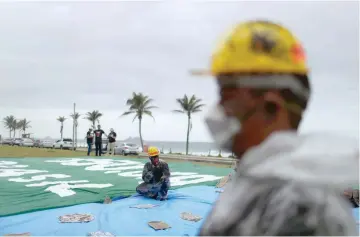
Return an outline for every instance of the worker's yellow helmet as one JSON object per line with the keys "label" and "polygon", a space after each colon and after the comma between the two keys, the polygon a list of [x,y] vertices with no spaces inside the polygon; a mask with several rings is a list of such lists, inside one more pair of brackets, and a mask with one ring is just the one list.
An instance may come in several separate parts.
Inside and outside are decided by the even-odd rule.
{"label": "worker's yellow helmet", "polygon": [[149,157],[158,156],[160,153],[159,149],[156,147],[152,146],[148,148],[148,155]]}
{"label": "worker's yellow helmet", "polygon": [[[247,22],[238,24],[225,39],[216,50],[213,54],[212,58],[210,71],[204,72],[202,73],[216,75],[233,73],[242,74],[256,73],[277,74],[293,74],[308,75],[308,69],[305,61],[305,54],[300,42],[291,32],[282,26],[268,21],[249,21]],[[202,74],[200,70],[197,74]]]}

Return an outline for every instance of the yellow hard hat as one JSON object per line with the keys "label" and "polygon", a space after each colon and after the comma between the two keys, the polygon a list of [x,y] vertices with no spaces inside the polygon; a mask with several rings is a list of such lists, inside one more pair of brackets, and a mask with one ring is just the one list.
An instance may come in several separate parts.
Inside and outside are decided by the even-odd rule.
{"label": "yellow hard hat", "polygon": [[158,156],[160,153],[159,149],[156,147],[152,146],[148,148],[148,155],[149,157]]}
{"label": "yellow hard hat", "polygon": [[291,32],[282,26],[268,21],[248,21],[237,25],[214,52],[211,61],[211,67],[209,71],[193,71],[193,74],[208,74],[215,75],[232,73],[245,74],[253,73],[280,74],[293,74],[308,75],[308,69],[306,63],[305,54],[300,42]]}

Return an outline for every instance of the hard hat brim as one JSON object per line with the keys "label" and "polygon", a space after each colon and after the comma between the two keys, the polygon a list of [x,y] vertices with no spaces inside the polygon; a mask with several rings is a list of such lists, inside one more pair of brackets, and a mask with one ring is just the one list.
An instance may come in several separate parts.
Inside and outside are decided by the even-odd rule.
{"label": "hard hat brim", "polygon": [[190,69],[189,71],[190,75],[195,76],[215,76],[211,71],[204,69]]}

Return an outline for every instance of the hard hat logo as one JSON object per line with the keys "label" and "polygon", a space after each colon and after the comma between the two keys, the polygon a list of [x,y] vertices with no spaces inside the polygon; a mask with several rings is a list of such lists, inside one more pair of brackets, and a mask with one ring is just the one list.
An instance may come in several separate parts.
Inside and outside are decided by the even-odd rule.
{"label": "hard hat logo", "polygon": [[279,36],[275,30],[258,31],[254,30],[252,33],[251,49],[252,47],[253,52],[260,54],[266,55],[278,60],[281,60],[286,62],[291,60],[294,61],[294,59],[295,55],[292,59],[290,54],[289,56],[289,50],[286,46],[281,40]]}
{"label": "hard hat logo", "polygon": [[272,32],[268,31],[258,32],[254,31],[252,34],[252,41],[251,46],[253,51],[258,53],[262,53],[271,54],[276,45],[276,43],[273,36],[272,37]]}
{"label": "hard hat logo", "polygon": [[299,44],[297,44],[292,47],[291,52],[293,57],[293,61],[297,63],[302,62],[304,62],[306,58],[305,55],[305,53],[303,47]]}

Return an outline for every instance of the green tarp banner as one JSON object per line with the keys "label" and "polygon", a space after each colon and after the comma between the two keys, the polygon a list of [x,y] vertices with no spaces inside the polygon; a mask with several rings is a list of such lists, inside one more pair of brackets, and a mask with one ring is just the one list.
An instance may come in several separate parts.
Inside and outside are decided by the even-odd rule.
{"label": "green tarp banner", "polygon": [[[112,197],[126,196],[134,194],[136,186],[142,181],[141,176],[143,167],[147,159],[100,158],[96,159],[72,158],[0,158],[0,216],[4,216],[39,210],[85,203],[103,201],[106,196]],[[169,162],[169,166],[171,171],[171,183],[172,189],[193,185],[215,185],[223,176],[227,175],[231,172],[231,168],[221,168],[194,164],[187,162]]]}

